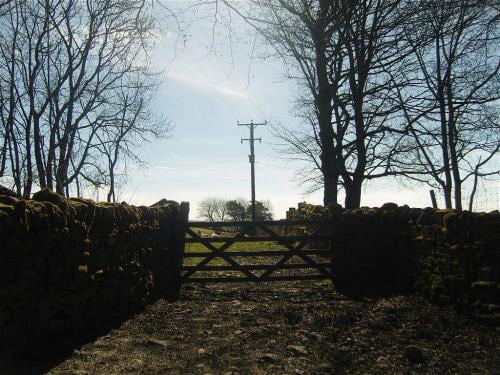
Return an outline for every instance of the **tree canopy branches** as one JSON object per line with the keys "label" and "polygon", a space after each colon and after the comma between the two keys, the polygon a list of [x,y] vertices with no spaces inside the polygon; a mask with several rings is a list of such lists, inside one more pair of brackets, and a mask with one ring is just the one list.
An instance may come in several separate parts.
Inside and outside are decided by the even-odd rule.
{"label": "tree canopy branches", "polygon": [[332,0],[252,0],[243,4],[219,0],[217,6],[225,6],[247,21],[277,53],[288,67],[289,75],[303,88],[296,102],[297,111],[303,120],[301,130],[276,127],[275,131],[292,158],[310,163],[301,172],[301,177],[311,191],[321,187],[324,192],[324,204],[338,203],[338,189],[345,189],[345,207],[360,207],[363,182],[368,180],[396,176],[425,183],[442,191],[446,207],[462,209],[464,183],[472,184],[469,202],[471,208],[478,180],[499,175],[498,160],[500,140],[498,104],[500,59],[498,45],[499,30],[498,5],[493,1],[449,0],[362,0],[358,1]]}
{"label": "tree canopy branches", "polygon": [[124,158],[135,159],[134,146],[148,139],[168,135],[169,123],[152,113],[150,107],[153,93],[158,85],[158,74],[152,71],[148,56],[154,31],[154,20],[148,6],[141,0],[124,1],[26,0],[14,0],[8,3],[8,10],[0,14],[0,30],[2,37],[0,44],[0,137],[3,147],[0,156],[0,177],[10,177],[19,194],[28,198],[34,186],[50,188],[67,196],[72,185],[79,194],[81,182],[86,181],[96,186],[106,185],[110,187],[109,200],[115,199],[116,169],[119,162],[124,163]]}
{"label": "tree canopy branches", "polygon": [[[218,198],[209,197],[203,199],[200,203],[198,209],[198,216],[211,222],[238,221],[250,221],[252,216],[250,203],[244,199],[240,198],[229,200]],[[261,221],[268,220],[272,220],[271,206],[269,202],[256,201],[256,220]]]}

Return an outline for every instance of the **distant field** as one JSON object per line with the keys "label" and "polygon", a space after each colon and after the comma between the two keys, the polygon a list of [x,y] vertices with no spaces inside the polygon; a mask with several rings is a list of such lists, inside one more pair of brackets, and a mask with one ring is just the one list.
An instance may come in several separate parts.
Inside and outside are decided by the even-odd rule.
{"label": "distant field", "polygon": [[[252,242],[236,243],[232,245],[226,250],[227,252],[236,251],[247,251],[270,250],[281,250],[286,248],[274,241],[258,241],[256,242]],[[185,246],[185,252],[204,252],[209,253],[212,252],[202,244],[198,243],[187,243]],[[200,234],[204,237],[211,237],[215,233],[213,230],[202,228],[193,228],[193,231]],[[184,261],[184,265],[194,265],[199,263],[204,258],[186,258]],[[228,264],[222,259],[217,257],[208,263],[210,265],[221,265]],[[216,234],[224,237],[234,235],[231,233],[219,232]],[[225,242],[211,242],[215,247],[220,248]],[[255,258],[253,257],[249,259]]]}

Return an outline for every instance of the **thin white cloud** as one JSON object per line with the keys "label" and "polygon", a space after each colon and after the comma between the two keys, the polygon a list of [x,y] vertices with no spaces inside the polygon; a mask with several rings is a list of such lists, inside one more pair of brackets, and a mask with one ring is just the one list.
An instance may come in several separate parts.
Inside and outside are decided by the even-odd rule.
{"label": "thin white cloud", "polygon": [[167,166],[155,165],[151,165],[147,167],[149,168],[161,170],[163,170],[172,171],[177,169],[174,167]]}
{"label": "thin white cloud", "polygon": [[167,79],[171,79],[176,80],[189,85],[203,91],[214,92],[226,96],[243,99],[247,99],[247,94],[244,92],[239,90],[235,90],[224,85],[211,82],[207,79],[192,75],[187,75],[179,73],[173,72],[169,72],[167,75]]}

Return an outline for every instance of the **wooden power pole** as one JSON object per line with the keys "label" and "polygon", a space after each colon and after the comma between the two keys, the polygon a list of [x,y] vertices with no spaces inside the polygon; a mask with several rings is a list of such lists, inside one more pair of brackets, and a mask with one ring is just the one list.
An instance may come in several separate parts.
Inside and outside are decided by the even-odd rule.
{"label": "wooden power pole", "polygon": [[255,189],[255,168],[254,166],[255,162],[254,143],[256,140],[260,142],[263,140],[260,138],[254,138],[254,129],[258,126],[267,125],[267,120],[263,123],[253,123],[253,120],[248,124],[239,123],[239,120],[237,123],[238,126],[247,126],[250,130],[250,138],[241,138],[241,144],[245,141],[249,141],[250,146],[250,150],[249,161],[251,165],[251,205],[252,221],[256,221],[256,210]]}

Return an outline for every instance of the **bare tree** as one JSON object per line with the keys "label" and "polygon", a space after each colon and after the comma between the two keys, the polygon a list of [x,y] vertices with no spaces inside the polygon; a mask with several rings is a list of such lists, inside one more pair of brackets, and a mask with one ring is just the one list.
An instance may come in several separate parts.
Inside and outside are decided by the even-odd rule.
{"label": "bare tree", "polygon": [[411,176],[443,191],[445,207],[462,210],[464,197],[464,184],[468,183],[471,187],[468,207],[472,210],[474,197],[479,179],[491,177],[497,178],[500,170],[495,163],[500,151],[500,124],[497,103],[500,96],[500,56],[498,48],[499,33],[497,13],[489,1],[449,0],[421,1],[414,4],[419,10],[407,25],[406,36],[414,46],[415,68],[412,72],[413,85],[400,90],[400,100],[405,103],[404,114],[411,131],[412,139],[408,140],[406,162],[416,170],[425,171],[425,176]]}
{"label": "bare tree", "polygon": [[0,77],[0,91],[1,121],[2,151],[0,155],[0,177],[8,176],[12,179],[17,195],[21,196],[25,187],[29,188],[32,180],[31,159],[31,149],[26,147],[29,143],[29,131],[18,119],[18,108],[19,97],[16,83],[20,79],[20,75],[17,63],[19,54],[18,41],[23,39],[22,34],[22,21],[18,9],[18,4],[11,5],[14,2],[8,2],[9,8],[2,16],[1,20],[6,22],[2,24],[0,31],[2,35],[0,46],[0,65],[2,73]]}
{"label": "bare tree", "polygon": [[226,206],[227,201],[223,199],[217,198],[205,198],[199,203],[198,212],[198,216],[206,219],[211,222],[222,221],[226,221],[227,211],[227,204]]}
{"label": "bare tree", "polygon": [[282,0],[277,2],[260,0],[251,2],[255,6],[246,12],[236,9],[275,49],[282,58],[295,68],[288,73],[304,87],[305,94],[299,98],[298,102],[306,130],[299,131],[280,128],[276,129],[277,136],[287,144],[294,157],[311,162],[311,167],[302,171],[306,181],[315,184],[319,181],[324,189],[324,204],[337,203],[339,186],[346,191],[345,207],[359,207],[361,199],[361,187],[366,179],[380,178],[400,173],[389,161],[398,151],[398,143],[407,130],[404,123],[398,119],[400,105],[395,94],[394,77],[398,77],[398,86],[405,85],[405,60],[413,47],[405,42],[401,27],[408,11],[401,0],[329,1],[304,1]]}
{"label": "bare tree", "polygon": [[[148,92],[159,83],[148,79],[141,75],[134,84],[134,90],[130,89],[128,84],[119,87],[115,95],[116,106],[115,111],[108,113],[102,120],[104,124],[96,135],[98,141],[95,146],[104,157],[102,160],[106,163],[102,168],[108,172],[100,176],[102,184],[108,187],[107,202],[116,202],[117,170],[120,162],[124,163],[128,159],[142,165],[141,160],[135,152],[138,146],[148,142],[150,138],[160,138],[168,135],[171,128],[170,123],[164,118],[157,116],[148,109],[149,103],[153,98]],[[96,182],[95,178],[87,176],[88,180]]]}
{"label": "bare tree", "polygon": [[[123,148],[133,146],[132,138],[138,139],[137,134],[142,132],[144,138],[166,133],[158,129],[158,121],[144,121],[151,104],[149,93],[157,87],[148,83],[137,91],[137,82],[150,82],[158,79],[151,70],[148,55],[154,25],[152,14],[145,2],[140,0],[110,2],[93,0],[85,2],[73,0],[17,0],[0,19],[0,28],[5,37],[0,43],[3,82],[0,87],[2,110],[2,142],[8,146],[1,156],[2,173],[6,174],[7,166],[19,189],[22,185],[23,194],[28,197],[34,183],[41,187],[48,187],[66,195],[71,184],[75,184],[78,178],[84,179],[110,169],[99,166],[103,148],[98,146],[106,134],[117,133],[111,128],[122,123],[109,116],[133,97],[134,103],[126,112],[127,124],[134,126],[114,141],[128,143]],[[129,112],[136,112],[136,121],[130,121]],[[130,156],[132,152],[122,155]]]}
{"label": "bare tree", "polygon": [[[196,2],[190,6],[198,10],[204,7],[210,7],[203,12],[199,12],[211,17],[214,23],[213,31],[214,35],[218,24],[231,29],[231,21],[235,13],[254,28],[261,37],[274,48],[276,54],[288,61],[296,58],[299,71],[304,71],[306,75],[302,79],[311,85],[311,90],[318,94],[313,100],[317,108],[318,124],[320,130],[318,137],[323,147],[319,159],[324,181],[324,200],[326,204],[337,201],[337,187],[339,176],[337,161],[334,151],[333,135],[331,126],[332,108],[331,98],[332,94],[328,80],[327,44],[331,34],[331,21],[336,8],[330,0],[306,1],[295,0],[291,1],[252,0],[247,2],[234,2],[223,0],[205,1]],[[307,82],[309,77],[313,81]]]}
{"label": "bare tree", "polygon": [[255,0],[242,4],[221,0],[215,0],[215,15],[221,4],[240,16],[253,27],[289,66],[289,76],[299,82],[304,89],[297,106],[304,120],[304,126],[301,130],[276,128],[277,134],[295,158],[310,163],[301,173],[304,181],[314,184],[320,183],[324,190],[324,203],[337,203],[339,187],[344,188],[346,194],[345,207],[359,207],[361,199],[361,188],[365,180],[390,176],[401,176],[438,186],[443,190],[447,207],[452,207],[452,195],[457,209],[461,209],[463,183],[472,179],[472,192],[468,200],[471,207],[478,179],[498,175],[498,168],[492,167],[499,150],[498,114],[494,104],[498,99],[498,7],[492,0],[479,2],[442,0],[434,1],[379,0],[345,1]]}

